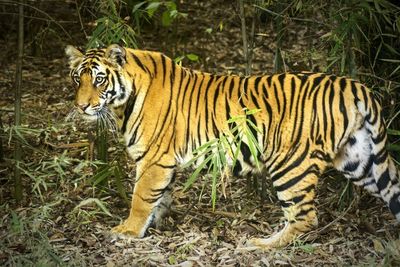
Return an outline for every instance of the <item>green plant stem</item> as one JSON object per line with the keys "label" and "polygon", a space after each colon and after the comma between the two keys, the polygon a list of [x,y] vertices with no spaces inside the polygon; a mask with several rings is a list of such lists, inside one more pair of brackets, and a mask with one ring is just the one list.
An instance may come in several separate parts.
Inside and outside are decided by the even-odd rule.
{"label": "green plant stem", "polygon": [[[21,125],[21,96],[22,74],[23,45],[24,41],[24,0],[19,0],[19,10],[18,33],[18,51],[16,67],[15,86],[15,126],[18,127]],[[15,188],[14,195],[17,202],[21,202],[22,198],[22,190],[23,192],[21,174],[19,166],[22,158],[22,150],[20,142],[15,142],[15,152],[14,157],[15,161],[14,176]]]}
{"label": "green plant stem", "polygon": [[[96,141],[97,155],[97,159],[103,163],[107,163],[108,161],[107,152],[108,148],[107,143],[107,129],[105,125],[99,120],[97,121],[96,134]],[[107,164],[102,164],[98,169],[98,173],[103,171],[104,169],[108,168]],[[98,184],[102,187],[106,185],[108,179],[104,179]]]}

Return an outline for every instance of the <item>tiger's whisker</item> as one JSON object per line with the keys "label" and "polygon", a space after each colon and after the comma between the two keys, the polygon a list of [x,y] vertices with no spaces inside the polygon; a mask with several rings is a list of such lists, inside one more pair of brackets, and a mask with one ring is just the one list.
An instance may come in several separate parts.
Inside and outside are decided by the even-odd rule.
{"label": "tiger's whisker", "polygon": [[78,112],[74,106],[67,115],[64,120],[67,122],[74,121],[76,117],[78,114]]}

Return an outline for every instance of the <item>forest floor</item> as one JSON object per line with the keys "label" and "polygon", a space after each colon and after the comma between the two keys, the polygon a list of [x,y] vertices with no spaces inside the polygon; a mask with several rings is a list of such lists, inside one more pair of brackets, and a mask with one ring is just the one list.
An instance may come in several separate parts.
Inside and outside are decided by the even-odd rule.
{"label": "forest floor", "polygon": [[[187,177],[184,171],[175,185],[172,209],[160,229],[151,229],[145,238],[140,239],[112,236],[109,229],[119,224],[129,214],[128,204],[121,198],[115,177],[110,176],[104,188],[93,186],[94,164],[89,160],[93,157],[94,127],[79,120],[74,122],[65,120],[73,106],[74,91],[69,80],[64,48],[66,44],[85,45],[79,29],[68,41],[47,37],[42,56],[26,56],[24,60],[22,107],[23,113],[22,128],[13,128],[13,99],[16,45],[14,39],[0,42],[1,56],[0,80],[1,96],[0,103],[2,120],[7,138],[3,138],[6,159],[0,165],[0,266],[239,266],[400,266],[400,226],[381,201],[356,188],[350,190],[345,179],[330,171],[320,181],[317,204],[319,220],[319,228],[285,248],[269,251],[247,250],[245,243],[251,237],[267,237],[282,227],[281,211],[276,198],[268,185],[268,196],[263,200],[256,194],[247,189],[247,179],[232,178],[221,182],[215,212],[211,207],[210,195],[211,189],[206,176],[187,191],[182,190]],[[239,17],[231,1],[216,1],[189,1],[181,6],[181,11],[190,14],[171,31],[159,28],[151,34],[144,31],[139,47],[146,49],[162,51],[173,58],[190,53],[198,55],[200,59],[198,63],[183,61],[184,65],[210,72],[227,73],[243,73],[244,67]],[[256,40],[253,69],[255,73],[267,73],[272,71],[274,36],[268,24],[259,30]],[[122,183],[127,192],[132,192],[134,162],[130,161],[117,137],[110,137],[109,161],[112,166],[122,166],[126,174]],[[23,143],[24,155],[21,167],[24,185],[24,198],[22,204],[17,205],[12,197],[14,163],[11,161],[14,145],[13,139]],[[285,50],[294,58],[305,53],[307,45],[302,42],[303,31],[298,29],[291,32]],[[303,62],[291,62],[293,66],[310,66]]]}

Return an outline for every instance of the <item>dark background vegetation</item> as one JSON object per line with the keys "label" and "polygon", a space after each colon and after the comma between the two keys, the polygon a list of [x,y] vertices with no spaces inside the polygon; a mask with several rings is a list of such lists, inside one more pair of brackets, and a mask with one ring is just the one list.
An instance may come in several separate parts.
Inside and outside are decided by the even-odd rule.
{"label": "dark background vegetation", "polygon": [[[116,134],[74,118],[66,120],[72,108],[74,92],[70,84],[64,50],[68,43],[85,49],[115,43],[142,49],[161,51],[187,67],[224,74],[234,73],[243,75],[305,70],[350,76],[367,84],[381,102],[389,131],[388,147],[398,164],[400,157],[400,6],[397,0],[359,0],[334,1],[311,0],[279,1],[245,0],[175,1],[48,0],[26,1],[0,0],[0,211],[0,265],[12,266],[101,265],[113,266],[130,265],[232,265],[289,265],[324,266],[329,265],[400,266],[399,226],[382,202],[354,187],[332,171],[321,178],[318,203],[320,228],[307,236],[309,241],[301,240],[288,247],[271,252],[249,251],[243,248],[249,236],[268,236],[280,225],[280,211],[270,185],[255,179],[221,178],[218,182],[215,211],[211,207],[210,176],[204,175],[187,191],[182,191],[187,175],[184,171],[175,188],[173,208],[160,230],[151,229],[151,235],[142,240],[117,238],[109,235],[109,229],[119,223],[128,213],[134,163],[129,160]],[[19,30],[19,6],[23,6],[23,29]],[[18,37],[23,33],[23,51],[19,50]]]}

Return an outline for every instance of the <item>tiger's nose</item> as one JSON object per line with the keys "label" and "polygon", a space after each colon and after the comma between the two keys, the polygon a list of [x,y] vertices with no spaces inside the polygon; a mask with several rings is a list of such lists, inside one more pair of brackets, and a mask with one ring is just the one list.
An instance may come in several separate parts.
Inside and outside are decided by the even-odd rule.
{"label": "tiger's nose", "polygon": [[82,113],[88,108],[90,104],[89,103],[79,104],[77,103],[76,105],[78,109],[78,111],[82,112]]}

